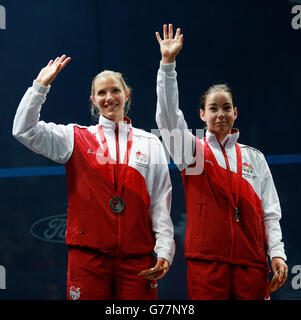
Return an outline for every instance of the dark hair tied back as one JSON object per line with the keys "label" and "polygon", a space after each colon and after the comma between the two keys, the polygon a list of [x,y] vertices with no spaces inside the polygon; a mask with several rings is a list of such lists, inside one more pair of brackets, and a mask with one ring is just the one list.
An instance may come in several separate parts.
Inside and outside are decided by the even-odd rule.
{"label": "dark hair tied back", "polygon": [[234,99],[231,88],[226,84],[215,84],[208,88],[205,93],[201,96],[200,103],[200,108],[204,110],[205,110],[205,107],[207,96],[212,93],[223,92],[227,92],[231,96],[233,105],[234,105]]}

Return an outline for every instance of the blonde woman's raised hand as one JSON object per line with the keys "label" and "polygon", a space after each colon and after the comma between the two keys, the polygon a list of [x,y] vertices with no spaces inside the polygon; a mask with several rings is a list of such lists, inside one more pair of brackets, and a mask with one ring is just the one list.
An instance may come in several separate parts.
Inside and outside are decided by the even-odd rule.
{"label": "blonde woman's raised hand", "polygon": [[67,59],[66,55],[62,55],[61,57],[58,57],[54,60],[50,60],[47,66],[44,67],[40,72],[36,80],[40,85],[47,86],[55,79],[58,74],[68,63],[71,59],[69,56]]}
{"label": "blonde woman's raised hand", "polygon": [[168,29],[166,24],[163,27],[163,39],[161,39],[159,32],[156,32],[156,36],[159,44],[162,57],[162,63],[166,64],[168,63],[172,63],[174,62],[177,55],[180,51],[182,49],[183,43],[183,34],[181,34],[181,32],[180,28],[177,29],[175,35],[173,35],[173,25],[169,23]]}

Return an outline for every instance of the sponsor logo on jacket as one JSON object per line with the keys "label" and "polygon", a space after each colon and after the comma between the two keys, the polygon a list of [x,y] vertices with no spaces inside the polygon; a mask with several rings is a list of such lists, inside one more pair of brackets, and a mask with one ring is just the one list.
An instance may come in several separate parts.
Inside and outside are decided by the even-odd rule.
{"label": "sponsor logo on jacket", "polygon": [[78,287],[71,286],[69,292],[69,294],[72,300],[76,300],[79,299],[81,292],[80,293],[80,288]]}
{"label": "sponsor logo on jacket", "polygon": [[148,163],[148,158],[146,154],[141,152],[142,151],[137,151],[136,154],[136,165],[139,166],[146,168]]}
{"label": "sponsor logo on jacket", "polygon": [[243,162],[242,165],[242,173],[245,178],[253,179],[253,180],[257,178],[257,175],[256,175],[253,167],[251,163]]}

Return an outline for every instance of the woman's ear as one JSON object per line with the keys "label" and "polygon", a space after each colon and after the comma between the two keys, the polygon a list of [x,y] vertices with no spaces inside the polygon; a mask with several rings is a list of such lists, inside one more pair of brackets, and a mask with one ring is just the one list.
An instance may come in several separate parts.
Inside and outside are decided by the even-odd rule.
{"label": "woman's ear", "polygon": [[96,104],[94,96],[90,96],[90,100],[95,106]]}
{"label": "woman's ear", "polygon": [[126,93],[125,97],[126,99],[126,103],[129,99],[131,94],[131,92],[129,89]]}
{"label": "woman's ear", "polygon": [[206,122],[205,119],[205,110],[201,109],[200,110],[200,117],[202,121]]}
{"label": "woman's ear", "polygon": [[237,107],[234,107],[234,120],[236,120],[238,115]]}

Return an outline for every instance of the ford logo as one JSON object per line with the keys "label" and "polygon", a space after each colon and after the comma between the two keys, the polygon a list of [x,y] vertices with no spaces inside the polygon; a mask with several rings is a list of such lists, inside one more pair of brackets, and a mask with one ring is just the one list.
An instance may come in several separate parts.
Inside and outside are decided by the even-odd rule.
{"label": "ford logo", "polygon": [[55,243],[65,243],[65,238],[66,224],[67,214],[60,214],[46,217],[36,221],[31,225],[30,232],[32,236],[40,240]]}

